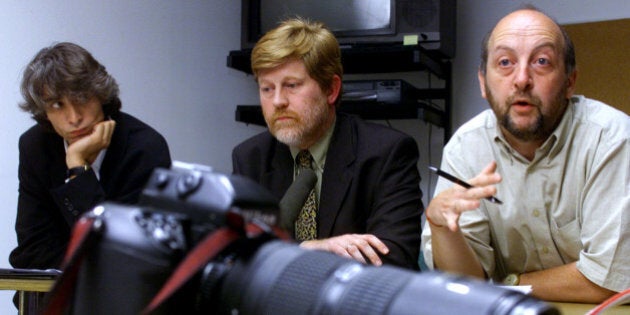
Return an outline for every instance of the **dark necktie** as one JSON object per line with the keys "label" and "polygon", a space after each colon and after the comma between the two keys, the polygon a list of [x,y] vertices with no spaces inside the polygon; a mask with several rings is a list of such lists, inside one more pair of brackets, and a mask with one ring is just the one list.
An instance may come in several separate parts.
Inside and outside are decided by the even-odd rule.
{"label": "dark necktie", "polygon": [[[317,201],[315,189],[314,187],[310,192],[302,209],[295,223],[295,228],[296,240],[300,241],[316,239],[317,235],[317,223],[316,219],[317,209]],[[307,150],[301,150],[296,157],[298,168],[298,175],[301,170],[306,168],[313,169],[312,163],[313,159],[309,151]]]}

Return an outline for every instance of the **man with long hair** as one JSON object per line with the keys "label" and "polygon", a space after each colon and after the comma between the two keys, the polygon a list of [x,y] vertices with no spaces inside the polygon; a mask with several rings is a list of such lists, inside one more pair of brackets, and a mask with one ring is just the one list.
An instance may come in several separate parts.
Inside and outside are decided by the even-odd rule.
{"label": "man with long hair", "polygon": [[81,215],[102,201],[109,200],[124,203],[136,203],[154,167],[170,167],[171,159],[166,141],[157,131],[134,117],[120,111],[119,89],[115,80],[89,52],[76,44],[64,42],[40,50],[24,71],[21,89],[24,101],[20,106],[23,110],[29,112],[37,123],[24,133],[19,139],[19,191],[16,227],[18,246],[11,252],[9,260],[13,267],[42,269],[59,268],[74,224]]}

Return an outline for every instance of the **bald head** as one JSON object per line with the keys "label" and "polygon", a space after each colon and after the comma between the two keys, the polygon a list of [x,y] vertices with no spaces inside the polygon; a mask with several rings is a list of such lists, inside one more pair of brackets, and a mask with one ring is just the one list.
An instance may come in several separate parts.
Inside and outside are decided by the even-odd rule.
{"label": "bald head", "polygon": [[542,42],[552,43],[559,50],[559,54],[563,56],[563,63],[565,68],[565,72],[568,76],[574,71],[576,65],[574,47],[570,38],[564,29],[554,20],[542,12],[532,7],[528,7],[513,12],[507,15],[500,20],[490,32],[486,34],[482,43],[482,47],[480,71],[485,74],[487,66],[489,50],[500,45],[502,41],[517,41],[525,43],[528,38],[536,38]]}

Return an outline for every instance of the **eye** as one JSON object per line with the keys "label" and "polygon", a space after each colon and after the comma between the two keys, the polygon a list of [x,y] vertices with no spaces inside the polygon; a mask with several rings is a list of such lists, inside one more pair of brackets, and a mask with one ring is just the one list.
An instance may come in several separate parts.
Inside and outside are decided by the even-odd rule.
{"label": "eye", "polygon": [[55,102],[50,102],[47,107],[53,110],[57,110],[61,108],[63,104],[62,103],[58,101],[53,101]]}
{"label": "eye", "polygon": [[269,95],[272,91],[272,87],[268,86],[260,86],[259,89],[259,93],[262,95]]}
{"label": "eye", "polygon": [[498,65],[502,67],[506,67],[510,65],[511,63],[509,59],[501,59],[500,61],[499,59]]}
{"label": "eye", "polygon": [[291,90],[296,90],[301,86],[303,82],[302,81],[298,81],[296,82],[287,82],[283,85],[288,89]]}
{"label": "eye", "polygon": [[537,64],[542,65],[549,65],[550,63],[548,59],[544,58],[538,58],[536,61]]}

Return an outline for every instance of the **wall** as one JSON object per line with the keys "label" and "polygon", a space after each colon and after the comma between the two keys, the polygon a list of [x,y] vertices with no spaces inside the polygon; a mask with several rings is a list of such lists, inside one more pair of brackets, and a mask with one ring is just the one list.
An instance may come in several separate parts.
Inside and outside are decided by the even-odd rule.
{"label": "wall", "polygon": [[630,88],[630,77],[626,74],[630,73],[630,63],[627,57],[627,53],[630,49],[630,18],[624,19],[571,24],[565,26],[576,48],[576,58],[579,64],[578,70],[579,74],[576,86],[576,93],[586,95],[604,102],[621,110],[630,116]]}
{"label": "wall", "polygon": [[[16,244],[14,228],[17,198],[18,136],[34,123],[27,114],[18,110],[17,103],[21,100],[19,85],[23,69],[39,49],[58,41],[72,41],[84,46],[100,61],[117,80],[120,86],[123,109],[149,123],[166,136],[174,159],[211,165],[221,171],[231,171],[230,151],[235,144],[262,129],[243,126],[234,122],[234,104],[256,102],[255,84],[249,76],[225,67],[227,52],[240,47],[240,1],[229,0],[219,1],[192,0],[188,1],[120,0],[101,1],[91,0],[72,0],[54,1],[38,0],[20,1],[9,0],[0,2],[0,43],[0,96],[4,111],[0,118],[0,199],[3,203],[0,226],[0,267],[9,267],[8,256]],[[15,310],[11,302],[12,292],[0,291],[0,314],[13,314]]]}
{"label": "wall", "polygon": [[[163,133],[169,143],[174,159],[210,165],[222,173],[231,171],[230,151],[232,147],[247,137],[263,130],[264,128],[233,122],[235,104],[257,104],[256,87],[251,77],[225,66],[228,50],[239,49],[240,1],[232,0],[217,1],[115,0],[106,1],[86,0],[53,1],[35,0],[26,1],[8,0],[0,2],[0,39],[3,44],[0,54],[0,97],[5,109],[0,118],[0,199],[5,204],[2,214],[5,219],[0,222],[0,267],[9,267],[7,258],[15,243],[14,223],[17,195],[17,142],[19,135],[34,122],[16,107],[20,100],[19,85],[23,68],[38,50],[56,41],[73,41],[89,49],[119,82],[124,110],[141,118]],[[489,0],[460,0],[458,6],[458,50],[454,65],[454,94],[453,122],[456,127],[487,107],[480,97],[475,72],[478,61],[479,43],[483,35],[501,16],[519,5],[521,1]],[[573,23],[630,17],[627,0],[568,0],[548,1],[531,1],[553,15],[562,23]],[[426,202],[428,193],[426,165],[438,163],[442,138],[441,130],[416,121],[390,121],[392,126],[406,131],[418,140],[422,156],[419,166],[423,174],[423,188]],[[399,75],[420,87],[440,83],[428,76],[407,74]],[[10,314],[15,312],[10,300],[13,292],[1,291],[0,296],[0,314]]]}

